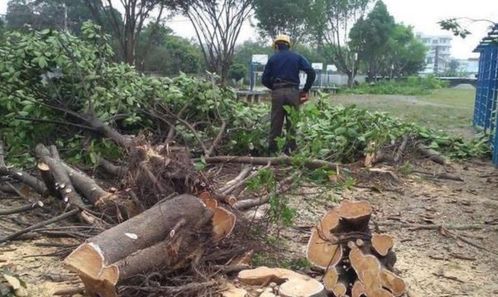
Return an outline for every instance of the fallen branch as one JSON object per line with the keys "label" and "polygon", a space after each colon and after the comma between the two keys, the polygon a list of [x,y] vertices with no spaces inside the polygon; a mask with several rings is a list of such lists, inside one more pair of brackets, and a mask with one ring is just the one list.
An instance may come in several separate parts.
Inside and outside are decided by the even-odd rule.
{"label": "fallen branch", "polygon": [[227,124],[225,120],[222,120],[222,124],[220,128],[220,130],[216,137],[212,143],[210,147],[207,151],[205,155],[207,157],[209,157],[213,152],[223,137],[223,135],[227,126]]}
{"label": "fallen branch", "polygon": [[395,163],[399,163],[403,155],[403,153],[406,148],[409,138],[406,134],[405,136],[404,134],[402,142],[399,147],[394,157],[394,161]]}
{"label": "fallen branch", "polygon": [[250,166],[245,166],[241,171],[235,178],[225,183],[225,186],[221,187],[216,191],[222,193],[226,191],[234,185],[236,184],[247,177],[250,173],[252,169],[252,167]]}
{"label": "fallen branch", "polygon": [[0,238],[0,243],[3,243],[17,238],[22,235],[40,228],[53,223],[58,222],[67,218],[71,217],[80,213],[80,209],[73,209],[69,211],[60,215],[33,225],[9,235],[4,237]]}
{"label": "fallen branch", "polygon": [[19,213],[29,211],[34,209],[43,207],[44,206],[43,202],[39,201],[35,202],[37,203],[33,203],[21,206],[16,208],[8,209],[0,209],[0,215],[7,215]]}
{"label": "fallen branch", "polygon": [[[267,194],[262,197],[254,199],[249,199],[237,201],[233,206],[235,209],[242,210],[246,210],[250,208],[264,204],[269,202],[271,195]],[[295,173],[281,181],[278,185],[275,194],[280,194],[288,190],[288,186],[292,184],[292,182],[297,175],[297,173]]]}
{"label": "fallen branch", "polygon": [[445,172],[436,174],[437,173],[424,172],[426,171],[413,170],[414,173],[417,173],[429,176],[436,179],[445,179],[450,180],[463,182],[464,181],[461,177],[450,174]]}
{"label": "fallen branch", "polygon": [[311,160],[298,161],[289,156],[269,157],[262,157],[240,156],[217,156],[213,157],[209,157],[205,158],[206,163],[239,163],[257,165],[298,165],[302,165],[310,169],[324,168],[331,169],[335,170],[339,164],[317,159]]}
{"label": "fallen branch", "polygon": [[449,165],[450,161],[444,156],[439,152],[433,149],[427,147],[422,144],[417,144],[417,149],[425,156],[434,162],[443,165]]}
{"label": "fallen branch", "polygon": [[128,167],[116,165],[109,161],[105,159],[100,157],[99,159],[98,157],[98,166],[104,169],[106,172],[118,177],[122,177],[125,176],[128,171]]}

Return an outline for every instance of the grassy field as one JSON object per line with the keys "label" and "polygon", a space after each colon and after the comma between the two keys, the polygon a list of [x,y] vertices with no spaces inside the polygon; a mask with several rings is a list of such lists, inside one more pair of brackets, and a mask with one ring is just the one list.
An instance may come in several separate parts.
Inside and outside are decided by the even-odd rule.
{"label": "grassy field", "polygon": [[390,95],[332,95],[332,103],[346,105],[353,104],[374,111],[381,111],[386,112],[406,120],[415,122],[425,126],[440,130],[444,130],[450,133],[465,136],[471,136],[473,132],[471,125],[475,92],[475,89],[446,88],[435,90],[432,94],[420,96]]}

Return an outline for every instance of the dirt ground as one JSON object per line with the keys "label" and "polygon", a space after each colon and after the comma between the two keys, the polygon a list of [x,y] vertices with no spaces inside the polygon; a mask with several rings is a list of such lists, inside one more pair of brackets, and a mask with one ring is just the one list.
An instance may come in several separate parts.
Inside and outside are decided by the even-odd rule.
{"label": "dirt ground", "polygon": [[[384,184],[363,186],[361,182],[350,189],[331,193],[332,199],[321,201],[311,201],[308,195],[293,198],[291,203],[300,210],[294,226],[284,229],[281,234],[285,246],[284,251],[289,254],[289,258],[302,259],[309,234],[309,229],[327,210],[341,199],[368,200],[374,206],[375,214],[372,220],[376,222],[380,231],[394,235],[396,239],[395,250],[398,260],[395,266],[409,286],[409,297],[478,296],[498,296],[498,278],[496,271],[498,264],[498,171],[487,162],[475,161],[461,164],[454,164],[447,169],[453,174],[462,178],[464,182],[442,179],[435,179],[428,175],[411,172],[403,174],[396,173],[397,181]],[[27,283],[29,296],[43,297],[50,296],[58,289],[79,286],[78,279],[61,265],[60,256],[41,256],[53,253],[59,249],[38,245],[48,242],[56,242],[64,245],[75,244],[74,240],[68,239],[38,237],[13,242],[0,246],[0,272],[9,269]],[[19,224],[41,220],[34,215],[23,215],[0,216],[0,235],[6,235],[19,228]],[[444,229],[412,230],[413,224],[437,225],[446,226],[453,237],[449,236]],[[431,173],[441,171],[442,166],[425,163],[417,165],[417,170]],[[20,204],[19,199],[5,198],[0,199],[3,209]],[[453,230],[453,226],[464,226],[478,228],[466,230]]]}

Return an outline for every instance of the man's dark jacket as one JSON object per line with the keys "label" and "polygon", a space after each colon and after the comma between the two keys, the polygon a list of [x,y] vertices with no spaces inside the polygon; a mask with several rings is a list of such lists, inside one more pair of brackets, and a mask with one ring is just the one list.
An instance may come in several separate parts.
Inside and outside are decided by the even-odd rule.
{"label": "man's dark jacket", "polygon": [[274,84],[282,82],[298,88],[300,83],[299,76],[299,71],[303,71],[308,75],[303,90],[304,92],[308,92],[314,82],[316,75],[314,70],[306,59],[302,56],[287,49],[281,49],[269,59],[264,71],[262,78],[263,85],[270,89],[274,89]]}

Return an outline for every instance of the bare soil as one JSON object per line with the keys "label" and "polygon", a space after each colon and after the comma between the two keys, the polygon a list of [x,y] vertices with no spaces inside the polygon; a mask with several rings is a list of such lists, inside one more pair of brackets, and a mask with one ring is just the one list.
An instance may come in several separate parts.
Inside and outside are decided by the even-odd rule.
{"label": "bare soil", "polygon": [[[372,221],[377,222],[379,231],[394,235],[396,239],[395,249],[398,259],[396,267],[409,286],[409,297],[477,296],[498,296],[498,277],[496,271],[498,264],[498,171],[487,162],[473,161],[454,165],[447,168],[452,174],[462,178],[464,182],[442,179],[435,179],[428,175],[408,172],[404,175],[390,168],[379,166],[394,172],[396,179],[390,178],[373,179],[367,183],[359,182],[353,188],[340,191],[330,190],[329,199],[317,201],[312,198],[313,188],[302,188],[301,194],[292,198],[291,203],[299,212],[293,227],[284,228],[281,232],[278,245],[283,248],[281,254],[289,259],[303,259],[310,226],[316,223],[329,207],[334,206],[340,199],[369,200],[376,210]],[[60,256],[40,256],[53,253],[61,249],[36,246],[40,243],[53,242],[65,244],[76,243],[73,239],[50,238],[37,236],[27,238],[0,246],[0,272],[9,269],[27,283],[30,296],[45,297],[62,288],[80,286],[77,277],[63,267]],[[0,216],[0,236],[21,228],[26,223],[40,221],[39,215],[31,214]],[[433,173],[443,171],[442,167],[428,162],[417,164],[417,170]],[[416,224],[447,226],[450,234],[444,229],[414,230],[410,227]],[[21,204],[22,200],[5,197],[0,199],[3,209]],[[480,228],[469,230],[453,230],[451,227],[478,224]]]}

